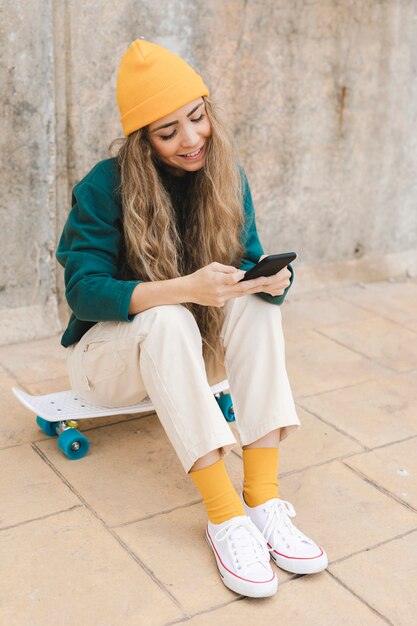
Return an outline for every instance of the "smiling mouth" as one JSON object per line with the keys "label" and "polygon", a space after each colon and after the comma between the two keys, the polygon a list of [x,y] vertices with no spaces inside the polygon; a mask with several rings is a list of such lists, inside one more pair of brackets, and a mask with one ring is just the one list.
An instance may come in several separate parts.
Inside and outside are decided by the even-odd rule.
{"label": "smiling mouth", "polygon": [[203,146],[193,152],[188,153],[180,155],[182,158],[191,159],[198,158],[202,153],[204,149],[204,143]]}

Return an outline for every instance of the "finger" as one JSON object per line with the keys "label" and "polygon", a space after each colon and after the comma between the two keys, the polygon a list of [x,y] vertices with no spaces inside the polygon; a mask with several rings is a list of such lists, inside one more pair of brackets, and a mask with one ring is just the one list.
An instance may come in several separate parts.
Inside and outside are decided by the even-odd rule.
{"label": "finger", "polygon": [[234,273],[232,273],[224,274],[221,280],[222,284],[227,285],[234,285],[240,281],[244,276],[245,272],[241,270],[239,270]]}
{"label": "finger", "polygon": [[250,281],[245,281],[234,286],[230,286],[225,292],[227,295],[227,297],[238,297],[253,293],[259,292],[265,290],[265,285],[258,283],[255,279]]}
{"label": "finger", "polygon": [[249,293],[253,294],[260,293],[265,293],[272,296],[279,296],[283,294],[285,290],[275,290],[267,288],[256,288],[249,292]]}
{"label": "finger", "polygon": [[287,267],[285,267],[277,273],[276,276],[278,276],[281,278],[290,278],[291,276],[291,274],[290,269],[289,271]]}
{"label": "finger", "polygon": [[249,289],[256,286],[264,286],[269,284],[270,282],[270,278],[266,277],[259,277],[255,279],[252,279],[242,282],[242,284],[245,288],[245,286]]}
{"label": "finger", "polygon": [[256,292],[264,291],[268,292],[284,290],[290,283],[290,281],[285,281],[279,280],[277,281],[275,276],[271,278],[261,278],[250,281],[246,281],[241,284],[248,286],[251,291]]}
{"label": "finger", "polygon": [[279,289],[283,288],[284,289],[289,286],[291,277],[291,273],[284,268],[284,269],[277,273],[269,277],[264,279],[264,283],[263,283],[266,287],[270,287],[273,289]]}

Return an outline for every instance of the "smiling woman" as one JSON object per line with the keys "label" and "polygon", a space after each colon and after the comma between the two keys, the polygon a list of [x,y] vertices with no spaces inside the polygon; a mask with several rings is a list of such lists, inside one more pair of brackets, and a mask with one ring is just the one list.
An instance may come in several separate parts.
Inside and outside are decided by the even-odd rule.
{"label": "smiling woman", "polygon": [[204,166],[206,143],[211,134],[211,126],[206,113],[204,101],[200,98],[181,108],[175,114],[176,119],[172,119],[174,115],[169,115],[148,127],[150,142],[161,162],[163,162],[173,174],[181,176],[188,172],[196,171]]}
{"label": "smiling woman", "polygon": [[[255,598],[275,594],[278,583],[269,555],[282,568],[299,574],[318,572],[328,564],[325,552],[292,525],[293,507],[278,497],[278,444],[300,425],[287,375],[280,309],[294,276],[290,265],[274,275],[240,282],[246,271],[256,265],[263,252],[256,228],[255,214],[246,174],[237,161],[234,144],[211,99],[203,79],[181,58],[153,43],[136,39],[124,54],[118,73],[117,97],[125,136],[116,157],[99,162],[74,188],[72,208],[58,246],[57,259],[65,268],[66,296],[73,313],[61,342],[67,349],[67,363],[72,388],[85,400],[111,407],[131,405],[149,396],[184,469],[199,490],[208,516],[206,535],[224,584],[235,592]],[[239,496],[229,477],[222,458],[237,442],[209,388],[227,377],[233,398],[237,432],[243,448],[244,490]]]}

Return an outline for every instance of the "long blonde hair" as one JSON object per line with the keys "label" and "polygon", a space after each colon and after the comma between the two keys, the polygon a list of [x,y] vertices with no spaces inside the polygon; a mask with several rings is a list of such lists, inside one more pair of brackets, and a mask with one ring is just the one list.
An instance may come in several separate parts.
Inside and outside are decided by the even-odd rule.
{"label": "long blonde hair", "polygon": [[[121,191],[127,272],[130,278],[155,281],[175,278],[189,274],[214,261],[238,267],[244,251],[241,240],[244,217],[242,197],[242,184],[233,142],[220,119],[212,101],[204,97],[207,116],[211,125],[211,135],[208,142],[204,167],[189,176],[190,183],[185,199],[185,231],[182,237],[178,229],[174,208],[156,168],[157,158],[149,141],[147,128],[139,129],[124,139],[117,156],[121,172]],[[203,354],[206,361],[210,358],[224,359],[219,337],[224,318],[223,308],[204,306],[192,303],[183,303],[192,312],[197,323],[203,340]]]}

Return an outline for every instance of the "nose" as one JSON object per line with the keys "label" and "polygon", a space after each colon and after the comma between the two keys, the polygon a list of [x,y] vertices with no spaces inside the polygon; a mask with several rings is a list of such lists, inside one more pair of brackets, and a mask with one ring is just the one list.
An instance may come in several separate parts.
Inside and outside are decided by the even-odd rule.
{"label": "nose", "polygon": [[183,128],[181,146],[185,149],[196,148],[200,146],[200,139],[199,134],[196,128],[190,123]]}

